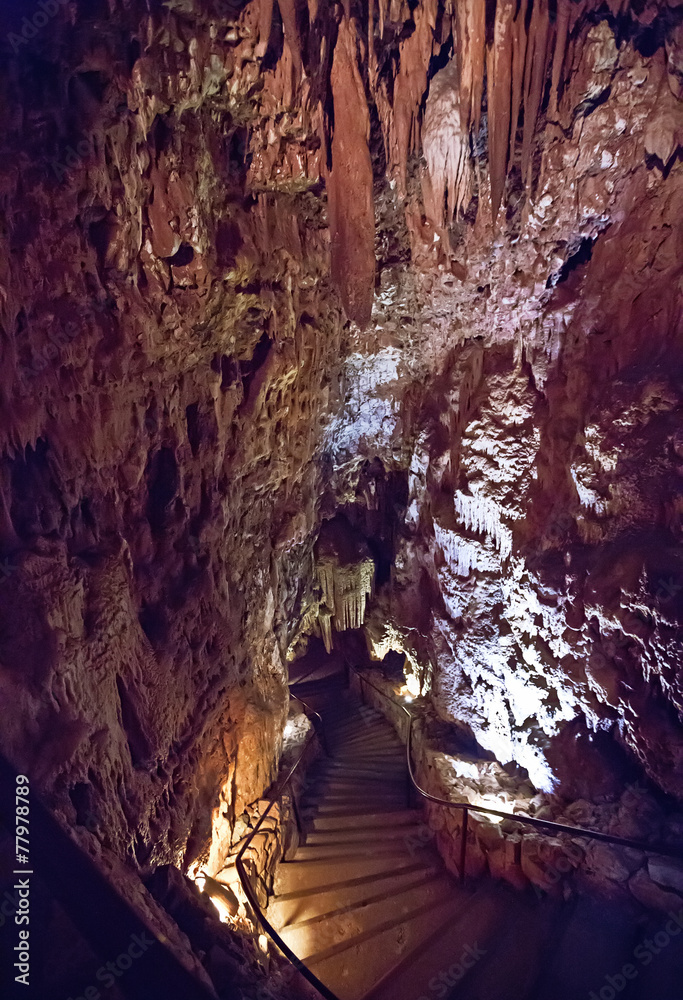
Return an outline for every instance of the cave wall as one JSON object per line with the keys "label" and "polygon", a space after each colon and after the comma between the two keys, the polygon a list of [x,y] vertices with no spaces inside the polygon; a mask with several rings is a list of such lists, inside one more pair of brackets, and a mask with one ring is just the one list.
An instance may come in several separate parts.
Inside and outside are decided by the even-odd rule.
{"label": "cave wall", "polygon": [[542,788],[559,778],[563,732],[610,730],[664,790],[681,795],[680,569],[680,286],[682,10],[676,3],[439,3],[356,5],[178,0],[164,4],[70,2],[35,31],[11,4],[3,14],[0,307],[2,333],[0,686],[14,709],[0,724],[1,747],[38,785],[64,820],[141,865],[193,857],[269,785],[276,767],[286,703],[286,652],[300,625],[314,629],[320,599],[312,548],[322,520],[344,514],[383,568],[365,626],[375,649],[403,648],[445,718],[465,719],[484,746],[523,765]]}
{"label": "cave wall", "polygon": [[282,165],[245,155],[250,136],[302,133],[275,69],[264,89],[253,17],[238,24],[235,8],[204,5],[85,4],[69,4],[27,43],[3,34],[8,70],[2,74],[0,312],[2,363],[0,466],[3,576],[0,599],[0,696],[7,710],[0,726],[1,747],[83,839],[94,835],[112,852],[142,866],[194,857],[214,831],[219,836],[273,781],[288,707],[284,656],[310,572],[319,473],[313,460],[339,351],[341,310],[328,290],[327,233],[312,182]]}

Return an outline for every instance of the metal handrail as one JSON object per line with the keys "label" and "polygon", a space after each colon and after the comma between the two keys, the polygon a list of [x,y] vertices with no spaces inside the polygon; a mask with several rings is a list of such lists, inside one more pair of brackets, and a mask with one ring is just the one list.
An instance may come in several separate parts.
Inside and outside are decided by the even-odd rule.
{"label": "metal handrail", "polygon": [[[442,806],[462,810],[463,816],[461,835],[460,880],[465,882],[468,823],[469,812],[484,813],[536,828],[591,839],[677,859],[683,859],[683,851],[673,851],[664,845],[641,842],[575,826],[570,826],[521,814],[511,813],[485,806],[480,806],[467,802],[456,802],[433,795],[418,783],[412,762],[412,740],[415,718],[407,707],[389,695],[349,663],[348,667],[356,674],[361,684],[368,684],[381,696],[405,713],[408,720],[406,755],[409,783],[423,798]],[[269,805],[245,841],[236,858],[235,865],[245,894],[260,924],[292,964],[318,991],[327,1000],[340,1000],[337,996],[308,969],[283,940],[262,912],[243,863],[243,857],[268,814],[297,769],[314,738],[318,735],[325,753],[329,755],[325,738],[323,719],[319,713],[312,710],[302,699],[290,692],[290,696],[303,706],[306,714],[311,720],[316,719],[320,726],[313,725],[313,731],[307,739],[296,761],[271,794]],[[292,797],[297,825],[301,833],[301,827],[292,788]]]}
{"label": "metal handrail", "polygon": [[[323,750],[328,757],[329,753],[326,737],[324,730],[324,723],[322,717],[318,712],[313,710],[303,699],[293,693],[290,688],[290,699],[296,700],[303,708],[306,715],[312,722],[313,728],[319,739]],[[317,726],[313,720],[317,720],[319,726]]]}
{"label": "metal handrail", "polygon": [[650,844],[576,826],[571,826],[547,820],[542,820],[523,814],[511,813],[485,806],[481,806],[466,802],[456,802],[433,795],[419,785],[414,772],[412,760],[412,735],[415,718],[406,706],[397,701],[361,673],[356,667],[348,664],[349,668],[357,675],[361,683],[367,683],[378,693],[405,713],[409,721],[406,745],[406,754],[409,777],[412,785],[423,798],[449,808],[462,809],[463,815],[461,838],[460,879],[464,884],[465,877],[468,823],[468,816],[470,812],[486,813],[528,826],[595,840],[650,853],[654,853],[679,860],[683,859],[683,851],[674,851],[665,845]]}
{"label": "metal handrail", "polygon": [[[295,762],[284,777],[280,780],[271,794],[269,804],[253,829],[244,842],[235,860],[235,866],[244,892],[260,924],[281,951],[298,971],[311,983],[326,1000],[340,1000],[337,996],[308,969],[281,937],[261,910],[258,900],[250,881],[243,861],[243,857],[267,816],[298,768],[309,747],[318,735],[318,728],[313,722],[313,730],[308,736],[300,753]],[[327,750],[322,725],[322,718],[318,713],[313,711],[297,696],[289,694],[304,707],[307,717],[318,720],[320,724],[321,744],[327,754]],[[301,826],[295,802],[295,795],[293,787],[291,793],[297,827],[301,834]]]}

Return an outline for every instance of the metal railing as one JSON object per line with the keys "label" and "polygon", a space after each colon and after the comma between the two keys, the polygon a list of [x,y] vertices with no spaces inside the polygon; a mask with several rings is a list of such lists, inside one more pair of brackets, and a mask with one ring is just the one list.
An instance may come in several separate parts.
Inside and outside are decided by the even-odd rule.
{"label": "metal railing", "polygon": [[290,785],[291,802],[297,828],[300,835],[303,831],[297,804],[295,790],[290,783],[310,747],[318,736],[323,752],[329,756],[324,733],[322,718],[318,713],[313,711],[298,697],[290,693],[290,697],[301,704],[313,727],[293,765],[276,785],[269,797],[269,804],[244,842],[235,860],[235,866],[244,892],[259,923],[281,951],[298,971],[311,983],[326,1000],[340,1000],[337,996],[316,977],[295,954],[278,933],[262,911],[244,863],[244,856],[256,835],[275,804],[281,797],[286,787]]}
{"label": "metal railing", "polygon": [[[646,843],[580,827],[563,824],[466,802],[456,802],[433,795],[418,783],[413,766],[412,753],[412,742],[415,717],[410,710],[375,684],[358,669],[348,664],[349,669],[358,677],[363,697],[363,685],[367,684],[381,696],[403,712],[407,718],[406,757],[408,771],[409,807],[412,788],[424,799],[444,807],[462,810],[459,878],[464,885],[466,874],[468,830],[469,813],[484,813],[555,834],[562,833],[589,839],[682,860],[683,850],[674,851],[667,845]],[[299,698],[290,692],[290,697],[301,704],[313,727],[296,761],[271,793],[268,807],[246,839],[236,858],[236,867],[245,894],[260,924],[281,951],[298,971],[311,983],[326,1000],[340,1000],[337,996],[308,969],[283,940],[262,912],[242,859],[264,821],[299,767],[309,747],[317,735],[325,754],[329,756],[322,717]],[[292,804],[298,831],[302,832],[294,788],[291,787]],[[520,840],[520,860],[523,841],[523,836]]]}
{"label": "metal railing", "polygon": [[461,831],[461,847],[459,871],[460,882],[464,883],[466,872],[468,821],[469,813],[483,813],[554,833],[564,833],[576,837],[583,837],[602,842],[668,857],[683,861],[683,850],[672,850],[668,845],[642,842],[576,826],[571,826],[548,820],[541,820],[524,814],[512,813],[490,807],[477,805],[467,802],[455,802],[432,794],[420,786],[415,775],[412,758],[412,737],[415,718],[408,708],[389,695],[349,663],[349,669],[353,671],[359,679],[361,686],[361,696],[363,692],[362,684],[367,684],[379,694],[398,708],[408,717],[408,729],[406,743],[406,756],[410,785],[425,799],[445,807],[462,810],[463,816]]}

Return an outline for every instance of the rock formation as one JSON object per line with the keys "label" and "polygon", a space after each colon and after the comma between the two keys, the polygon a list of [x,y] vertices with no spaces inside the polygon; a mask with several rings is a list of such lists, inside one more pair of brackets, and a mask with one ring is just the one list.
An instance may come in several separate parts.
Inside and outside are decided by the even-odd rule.
{"label": "rock formation", "polygon": [[[481,747],[526,769],[536,789],[603,795],[613,749],[664,794],[683,800],[683,580],[682,281],[683,7],[674,0],[495,0],[344,3],[205,0],[54,2],[49,15],[10,3],[2,15],[0,332],[3,352],[0,409],[0,687],[3,706],[0,747],[89,851],[147,875],[157,866],[215,858],[239,839],[238,822],[276,776],[287,709],[287,661],[316,633],[331,648],[334,630],[360,629],[375,656],[398,650],[443,719],[466,724]],[[595,754],[578,790],[567,745],[591,748],[597,739],[612,749]]]}

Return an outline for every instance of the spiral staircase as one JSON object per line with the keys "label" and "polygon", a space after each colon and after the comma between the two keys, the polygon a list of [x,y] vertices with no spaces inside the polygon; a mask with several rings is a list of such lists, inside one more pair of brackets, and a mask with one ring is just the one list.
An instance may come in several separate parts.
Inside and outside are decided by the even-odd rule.
{"label": "spiral staircase", "polygon": [[645,916],[608,900],[581,896],[566,901],[512,888],[486,877],[463,887],[446,869],[429,835],[418,801],[408,806],[409,779],[404,748],[384,716],[358,701],[341,674],[319,670],[292,686],[322,717],[329,756],[321,757],[309,769],[300,807],[304,838],[293,859],[279,866],[267,919],[296,956],[325,986],[327,995],[346,1000],[609,1000],[676,1000],[683,997],[683,936],[665,913]]}

